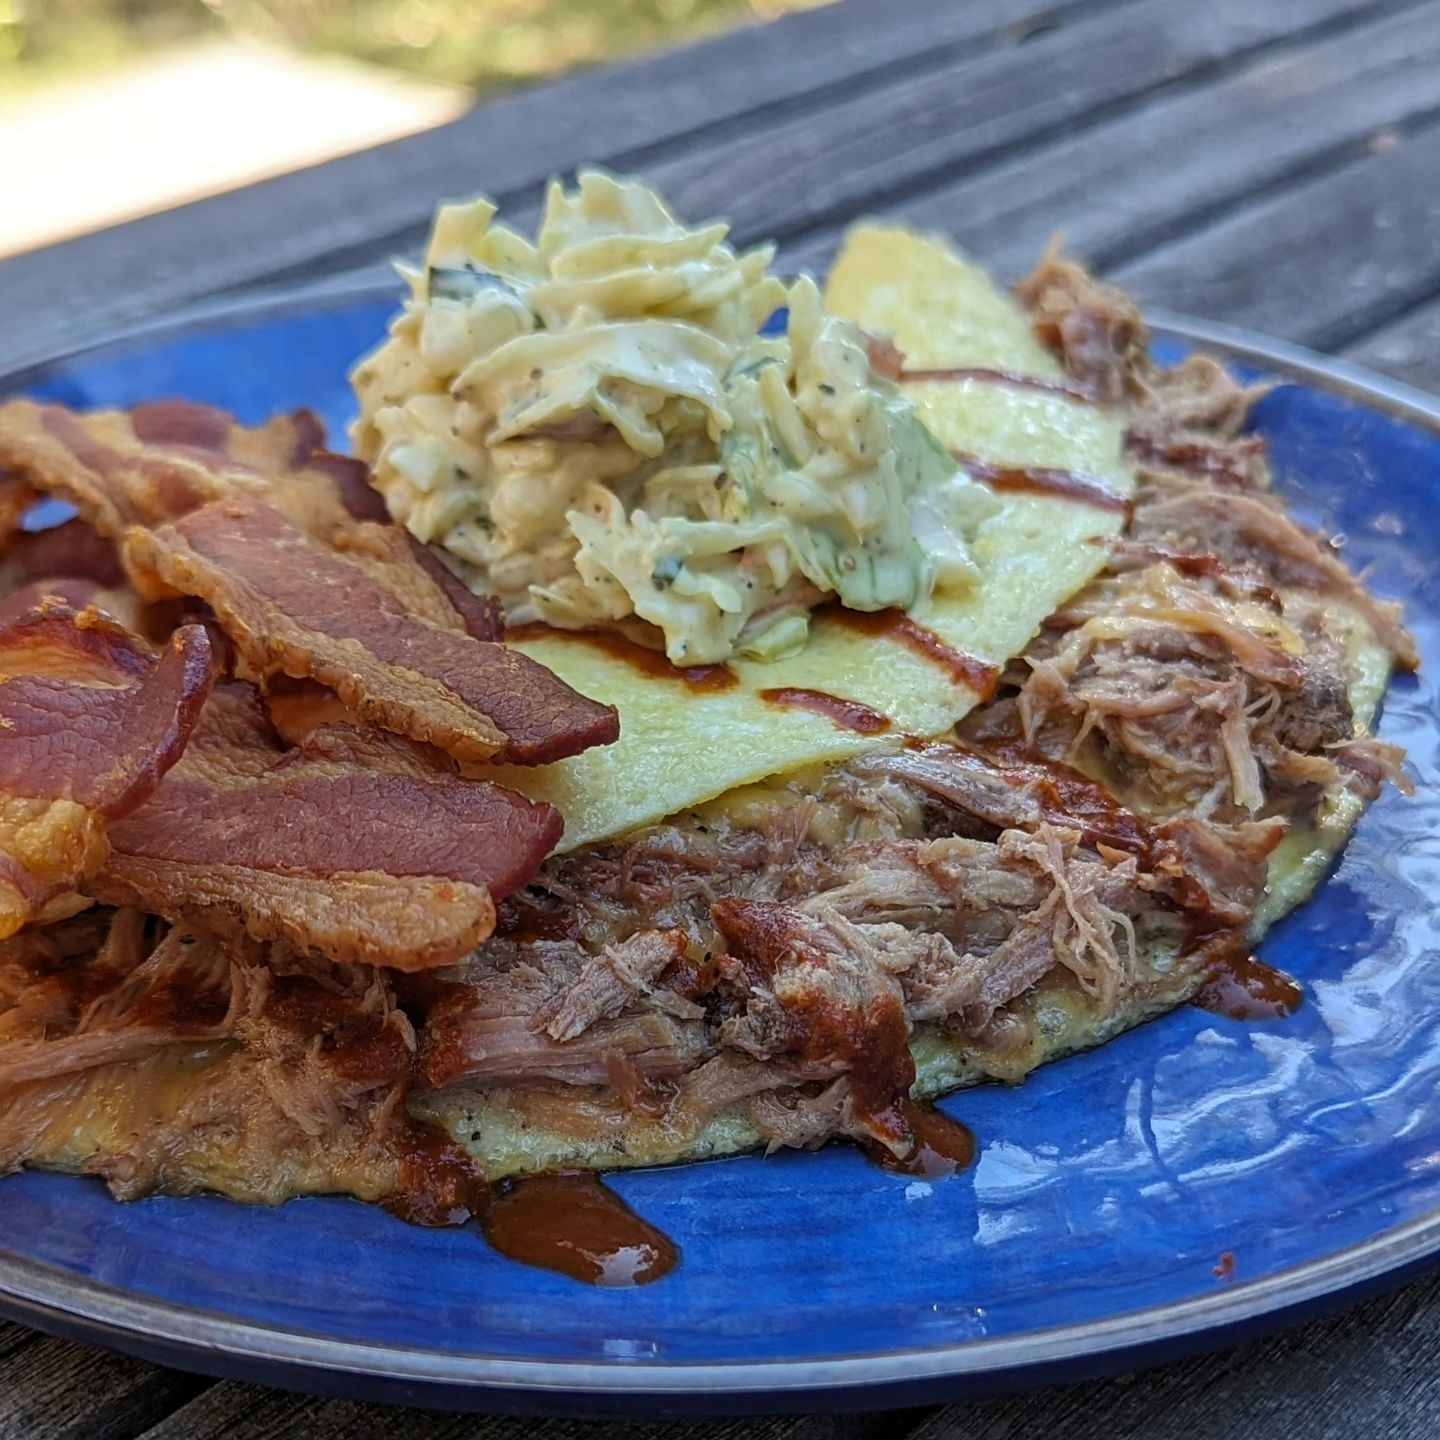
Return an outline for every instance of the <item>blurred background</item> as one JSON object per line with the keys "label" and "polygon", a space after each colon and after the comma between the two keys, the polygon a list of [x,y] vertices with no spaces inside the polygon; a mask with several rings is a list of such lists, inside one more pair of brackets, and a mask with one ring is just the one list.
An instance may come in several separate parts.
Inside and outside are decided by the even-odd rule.
{"label": "blurred background", "polygon": [[562,73],[823,4],[830,0],[0,0],[0,257],[444,123],[479,100]]}

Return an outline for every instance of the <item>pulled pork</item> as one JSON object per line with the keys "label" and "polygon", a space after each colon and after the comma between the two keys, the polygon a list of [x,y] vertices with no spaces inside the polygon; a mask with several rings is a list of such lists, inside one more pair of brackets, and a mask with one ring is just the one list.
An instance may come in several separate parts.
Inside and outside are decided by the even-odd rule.
{"label": "pulled pork", "polygon": [[32,1162],[101,1176],[121,1199],[160,1190],[184,1194],[208,1188],[253,1203],[275,1203],[295,1194],[340,1192],[389,1203],[420,1220],[443,1221],[470,1207],[478,1176],[458,1149],[410,1118],[405,1104],[416,1037],[382,970],[334,966],[274,947],[265,952],[166,927],[135,910],[92,913],[0,943],[0,1171]]}
{"label": "pulled pork", "polygon": [[1403,667],[1417,664],[1414,644],[1394,607],[1375,601],[1326,544],[1290,521],[1272,495],[1263,438],[1239,434],[1245,414],[1264,388],[1242,388],[1209,357],[1194,356],[1168,372],[1154,366],[1138,311],[1128,297],[1052,253],[1017,289],[1040,337],[1056,350],[1070,375],[1097,396],[1129,405],[1128,445],[1140,464],[1140,486],[1127,535],[1115,547],[1105,574],[1054,618],[992,713],[973,716],[965,731],[974,738],[1019,733],[1039,756],[1074,763],[1105,778],[1130,804],[1150,815],[1184,814],[1230,822],[1261,816],[1311,820],[1326,797],[1345,787],[1372,799],[1384,777],[1406,787],[1398,750],[1367,735],[1351,713],[1349,642],[1367,627]]}
{"label": "pulled pork", "polygon": [[[353,463],[313,453],[320,436],[304,415],[249,432],[206,408],[172,404],[86,420],[18,402],[0,409],[0,456],[26,476],[0,484],[7,625],[85,605],[152,639],[179,635],[225,677],[183,685],[134,637],[106,652],[134,663],[70,700],[122,737],[141,783],[120,791],[110,773],[31,796],[15,766],[4,779],[28,805],[72,804],[87,827],[62,874],[15,881],[24,858],[0,832],[0,889],[20,922],[49,905],[110,904],[0,940],[0,1168],[39,1162],[103,1175],[119,1195],[212,1188],[251,1201],[328,1189],[386,1201],[418,1220],[451,1219],[471,1206],[474,1166],[414,1117],[447,1097],[488,1096],[552,1137],[598,1137],[623,1156],[633,1135],[664,1136],[636,1157],[688,1153],[715,1120],[737,1121],[771,1148],[849,1136],[903,1159],[917,1147],[917,1053],[938,1037],[958,1074],[1015,1079],[1067,1045],[1089,1043],[1194,993],[1211,955],[1243,940],[1266,888],[1267,859],[1289,825],[1311,823],[1335,796],[1404,781],[1398,752],[1366,733],[1351,708],[1350,640],[1371,633],[1404,665],[1415,661],[1404,626],[1271,499],[1264,442],[1240,430],[1255,395],[1203,357],[1160,371],[1129,299],[1052,255],[1018,289],[1075,398],[1124,407],[1141,481],[1130,523],[1099,578],[1058,613],[953,738],[885,744],[851,762],[744,790],[628,837],[539,863],[556,838],[554,814],[458,772],[450,757],[546,760],[610,738],[614,717],[498,646],[499,616],[385,520]],[[86,521],[40,546],[15,535],[13,522],[36,489],[74,498]],[[161,725],[135,726],[128,712],[154,689]],[[17,698],[52,689],[35,658]],[[110,541],[153,603],[126,589]]]}
{"label": "pulled pork", "polygon": [[943,741],[917,749],[897,747],[727,804],[727,812],[691,812],[634,839],[547,862],[539,882],[504,906],[495,940],[406,999],[425,1015],[419,1036],[422,1084],[560,1095],[569,1087],[578,1114],[605,1094],[627,1094],[632,1115],[662,1117],[673,1134],[696,1136],[715,1115],[738,1108],[771,1145],[846,1133],[903,1154],[913,1143],[911,1038],[917,1025],[940,1026],[998,1075],[1009,1071],[1020,1011],[1042,982],[1111,1012],[1171,983],[1151,970],[1147,956],[1183,952],[1189,936],[1246,923],[1264,887],[1265,861],[1283,826],[1149,825],[1082,776],[1027,762],[1007,764]]}
{"label": "pulled pork", "polygon": [[[1059,613],[961,729],[961,742],[901,746],[675,819],[634,838],[547,863],[536,885],[503,909],[500,937],[451,973],[420,1034],[425,1084],[489,1089],[562,1131],[577,1116],[591,1132],[659,1118],[676,1134],[694,1136],[715,1116],[739,1113],[769,1145],[810,1145],[842,1133],[901,1152],[914,1141],[909,1104],[916,1027],[936,1028],[982,1072],[1016,1078],[1043,1056],[1032,1044],[1042,1001],[1073,996],[1091,1009],[1090,1036],[1186,997],[1201,981],[1208,956],[1244,935],[1264,892],[1268,856],[1289,825],[1312,822],[1340,790],[1373,796],[1384,778],[1405,785],[1398,751],[1367,734],[1352,712],[1350,641],[1368,630],[1405,665],[1415,650],[1394,609],[1372,600],[1326,546],[1293,525],[1270,495],[1264,440],[1240,432],[1260,389],[1243,387],[1206,356],[1163,371],[1150,362],[1146,328],[1128,298],[1051,254],[1017,292],[1081,396],[1124,408],[1140,481],[1133,517],[1100,578]],[[876,358],[899,374],[904,358],[891,351]]]}

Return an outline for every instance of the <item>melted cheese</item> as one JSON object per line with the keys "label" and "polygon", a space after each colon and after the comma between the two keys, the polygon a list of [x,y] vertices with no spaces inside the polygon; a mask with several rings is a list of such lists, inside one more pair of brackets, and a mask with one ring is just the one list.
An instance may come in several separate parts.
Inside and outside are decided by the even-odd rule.
{"label": "melted cheese", "polygon": [[[679,679],[658,678],[576,635],[540,635],[515,644],[583,692],[619,708],[620,741],[537,771],[496,766],[496,778],[559,807],[567,822],[562,851],[632,830],[744,784],[816,763],[839,760],[876,745],[876,738],[842,729],[818,714],[776,707],[760,696],[767,689],[804,688],[859,702],[889,718],[893,733],[930,736],[947,730],[981,698],[942,666],[890,636],[866,634],[820,616],[804,651],[783,660],[731,662],[738,682],[726,690],[697,691]],[[914,365],[987,367],[1051,379],[1059,372],[1054,358],[1032,338],[1024,317],[979,269],[935,241],[892,229],[864,226],[851,232],[826,289],[829,310],[894,337]],[[1003,493],[997,511],[980,525],[971,550],[980,578],[964,593],[937,594],[911,612],[913,619],[952,649],[999,667],[1025,647],[1045,618],[1100,570],[1105,549],[1092,541],[1119,528],[1116,511],[1049,495]],[[1056,396],[983,381],[916,384],[913,396],[927,425],[945,446],[1008,467],[1038,466],[1079,471],[1126,496],[1134,489],[1118,416]]]}

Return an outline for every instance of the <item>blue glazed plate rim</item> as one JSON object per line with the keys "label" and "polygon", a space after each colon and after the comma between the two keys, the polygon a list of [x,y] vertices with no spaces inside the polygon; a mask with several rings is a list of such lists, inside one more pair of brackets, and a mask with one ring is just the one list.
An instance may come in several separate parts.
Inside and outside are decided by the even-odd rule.
{"label": "blue glazed plate rim", "polygon": [[[1068,1379],[1116,1368],[1142,1352],[1180,1354],[1252,1335],[1392,1285],[1440,1263],[1440,1210],[1311,1262],[1207,1295],[1092,1320],[946,1346],[863,1353],[829,1360],[674,1363],[626,1360],[609,1363],[537,1361],[437,1349],[340,1341],[307,1332],[235,1319],[219,1312],[150,1299],[10,1253],[0,1252],[0,1312],[23,1323],[167,1362],[324,1390],[349,1377],[385,1387],[394,1397],[474,1405],[499,1392],[560,1400],[660,1397],[789,1397],[860,1391],[915,1392],[926,1387],[1002,1388],[1064,1370]],[[1151,332],[1361,403],[1440,435],[1440,399],[1359,367],[1235,327],[1151,311]],[[196,307],[180,316],[132,327],[96,344],[72,349],[0,376],[0,390],[32,383],[61,365],[104,358],[135,347],[308,309],[343,308],[393,297],[393,281],[345,278]]]}

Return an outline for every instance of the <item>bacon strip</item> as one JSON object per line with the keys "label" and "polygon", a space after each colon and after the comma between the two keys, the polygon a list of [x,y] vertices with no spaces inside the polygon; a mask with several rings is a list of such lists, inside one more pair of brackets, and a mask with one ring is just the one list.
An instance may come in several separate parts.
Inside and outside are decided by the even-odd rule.
{"label": "bacon strip", "polygon": [[[431,548],[407,532],[403,532],[415,562],[422,567],[462,618],[468,632],[477,640],[501,640],[505,631],[505,613],[498,596],[479,596],[467,588]],[[326,451],[310,457],[309,469],[322,471],[331,476],[341,500],[352,519],[389,526],[390,518],[383,496],[369,484],[368,467],[361,461]]]}
{"label": "bacon strip", "polygon": [[114,587],[124,583],[124,575],[114,546],[78,517],[49,528],[18,533],[6,548],[3,568],[7,575],[20,582],[54,578],[85,578],[100,587]]}
{"label": "bacon strip", "polygon": [[49,606],[63,605],[79,611],[94,603],[102,588],[93,582],[81,578],[60,577],[30,581],[0,600],[0,623],[7,626],[22,619],[32,611]]}
{"label": "bacon strip", "polygon": [[125,555],[143,588],[161,585],[207,600],[248,664],[259,673],[311,678],[333,690],[361,719],[432,744],[467,762],[502,759],[522,764],[544,763],[614,738],[618,731],[614,709],[580,697],[558,677],[519,652],[432,624],[406,609],[396,597],[344,556],[316,545],[268,504],[235,501],[210,504],[153,531],[131,531]]}
{"label": "bacon strip", "polygon": [[497,785],[461,779],[442,760],[399,738],[346,726],[320,728],[301,746],[286,751],[273,734],[252,687],[234,682],[218,689],[182,761],[149,802],[112,829],[112,857],[89,891],[107,903],[136,905],[176,921],[261,940],[282,940],[333,959],[415,970],[451,963],[483,941],[495,926],[495,902],[527,883],[562,833],[559,813]]}
{"label": "bacon strip", "polygon": [[254,674],[312,678],[334,689],[358,718],[439,746],[468,763],[495,758],[522,764],[549,762],[617,738],[617,712],[578,694],[537,662],[494,643],[503,620],[493,603],[470,597],[455,577],[399,527],[382,523],[353,463],[315,452],[322,438],[315,419],[303,413],[248,430],[208,407],[172,402],[80,417],[59,407],[16,401],[0,407],[0,462],[31,486],[69,498],[100,533],[120,542],[130,577],[148,597],[179,593],[208,601]]}
{"label": "bacon strip", "polygon": [[171,607],[162,612],[150,609],[128,583],[115,545],[78,516],[44,529],[12,533],[0,557],[0,623],[6,623],[53,596],[77,610],[92,606],[112,617],[134,633],[158,641],[190,618]]}
{"label": "bacon strip", "polygon": [[107,855],[106,822],[123,816],[147,798],[178,759],[198,719],[212,681],[211,649],[203,628],[189,625],[176,632],[159,661],[122,627],[93,610],[77,611],[55,602],[10,621],[0,636],[0,939],[13,933],[103,864]]}

